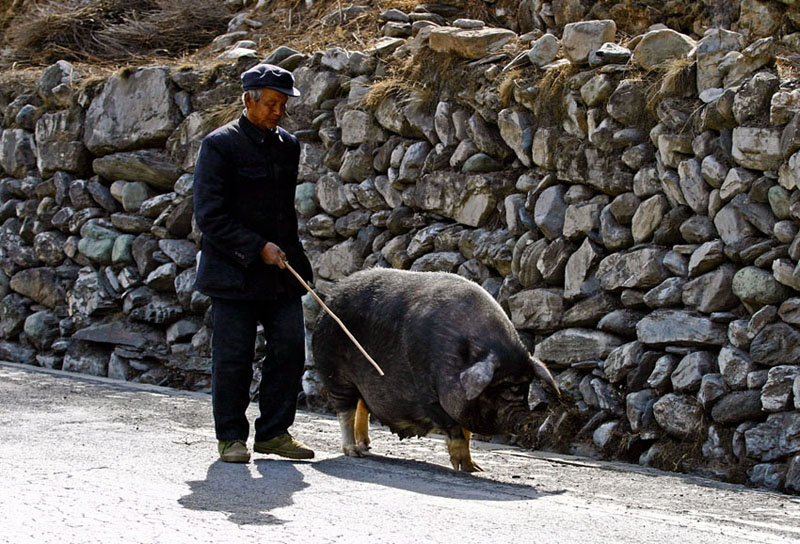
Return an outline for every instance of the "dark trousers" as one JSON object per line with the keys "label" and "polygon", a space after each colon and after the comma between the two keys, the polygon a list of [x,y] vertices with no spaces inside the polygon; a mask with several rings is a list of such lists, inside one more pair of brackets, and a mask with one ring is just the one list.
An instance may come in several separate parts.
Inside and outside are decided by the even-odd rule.
{"label": "dark trousers", "polygon": [[305,357],[304,326],[301,299],[296,297],[274,300],[235,300],[212,297],[212,400],[217,440],[246,440],[250,431],[245,412],[251,400],[249,390],[253,375],[253,365],[257,323],[262,324],[267,342],[267,354],[262,366],[262,376],[259,392],[260,415],[255,422],[255,441],[264,441],[285,433],[294,421]]}

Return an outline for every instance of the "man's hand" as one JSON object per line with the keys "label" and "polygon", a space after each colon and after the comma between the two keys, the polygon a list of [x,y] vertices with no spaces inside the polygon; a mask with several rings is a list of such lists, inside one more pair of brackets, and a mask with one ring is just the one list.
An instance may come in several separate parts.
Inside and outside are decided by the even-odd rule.
{"label": "man's hand", "polygon": [[260,250],[260,255],[264,263],[271,265],[275,265],[281,268],[285,268],[286,255],[277,245],[271,242],[269,242]]}

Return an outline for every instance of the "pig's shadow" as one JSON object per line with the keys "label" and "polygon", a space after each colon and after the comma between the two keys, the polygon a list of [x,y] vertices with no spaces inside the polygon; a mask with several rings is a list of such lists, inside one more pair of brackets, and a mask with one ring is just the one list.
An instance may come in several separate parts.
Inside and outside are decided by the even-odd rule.
{"label": "pig's shadow", "polygon": [[254,477],[250,470],[251,465],[227,463],[218,460],[210,465],[205,480],[187,482],[192,491],[177,501],[184,507],[193,510],[221,512],[227,514],[229,521],[241,525],[279,525],[286,522],[269,513],[274,509],[293,505],[292,495],[310,485],[304,482],[301,473],[292,462],[275,460],[260,459],[255,461],[255,467],[261,477]]}
{"label": "pig's shadow", "polygon": [[330,458],[313,463],[311,467],[328,476],[338,478],[392,487],[412,492],[448,498],[467,500],[517,501],[536,499],[547,495],[560,494],[562,492],[540,492],[528,485],[495,481],[468,473],[454,471],[449,468],[420,461],[385,457],[371,453],[367,456],[355,459],[345,456]]}

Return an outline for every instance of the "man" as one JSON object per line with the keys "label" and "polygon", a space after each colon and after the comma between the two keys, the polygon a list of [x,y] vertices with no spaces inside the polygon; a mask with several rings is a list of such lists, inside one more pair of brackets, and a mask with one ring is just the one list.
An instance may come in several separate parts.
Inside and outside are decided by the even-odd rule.
{"label": "man", "polygon": [[279,126],[288,97],[300,96],[290,72],[270,64],[260,64],[241,74],[245,110],[240,118],[214,131],[204,138],[196,163],[194,187],[194,209],[196,222],[203,235],[196,287],[212,299],[212,399],[218,450],[222,461],[246,463],[251,459],[247,444],[249,425],[245,412],[248,406],[257,325],[261,322],[267,341],[267,355],[263,364],[259,396],[259,416],[255,422],[254,451],[298,459],[313,458],[314,452],[287,433],[294,420],[305,356],[304,329],[301,300],[304,289],[285,268],[286,261],[307,281],[312,277],[311,267],[299,240],[294,200],[300,150],[297,139]]}

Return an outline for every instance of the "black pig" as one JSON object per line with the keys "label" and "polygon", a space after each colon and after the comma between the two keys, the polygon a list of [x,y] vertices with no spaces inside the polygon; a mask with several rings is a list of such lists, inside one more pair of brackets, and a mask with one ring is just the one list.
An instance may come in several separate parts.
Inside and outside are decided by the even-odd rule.
{"label": "black pig", "polygon": [[341,426],[343,452],[350,456],[361,456],[368,448],[367,419],[356,412],[363,406],[401,438],[426,435],[435,430],[445,434],[452,465],[457,470],[473,472],[481,470],[471,459],[469,448],[470,432],[485,434],[518,433],[526,429],[531,418],[527,402],[528,387],[535,376],[543,380],[557,392],[557,387],[547,368],[527,352],[512,324],[496,301],[478,285],[454,274],[438,272],[414,272],[379,268],[356,273],[338,283],[326,302],[381,367],[386,375],[381,377],[329,315],[322,313],[312,337],[312,348],[317,367]]}

